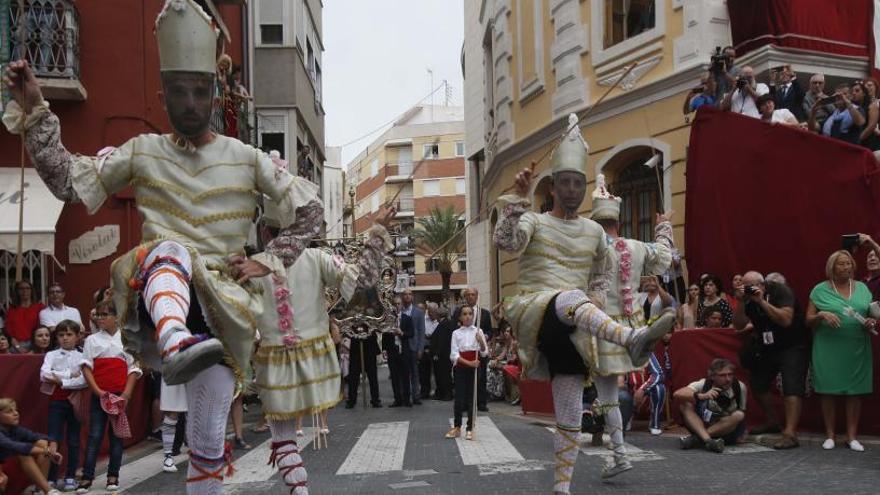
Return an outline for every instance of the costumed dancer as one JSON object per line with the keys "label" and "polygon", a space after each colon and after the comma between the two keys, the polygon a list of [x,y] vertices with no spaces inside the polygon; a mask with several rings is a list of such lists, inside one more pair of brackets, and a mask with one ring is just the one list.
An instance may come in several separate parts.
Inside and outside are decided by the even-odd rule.
{"label": "costumed dancer", "polygon": [[257,386],[262,403],[263,412],[268,420],[272,436],[272,449],[270,463],[277,466],[280,476],[293,495],[308,494],[307,473],[298,449],[295,418],[324,411],[335,406],[342,398],[339,382],[341,375],[326,308],[325,288],[337,287],[343,300],[350,300],[354,292],[375,286],[379,280],[382,259],[394,246],[385,227],[396,212],[390,208],[380,215],[378,222],[365,233],[365,243],[357,264],[350,264],[320,249],[308,248],[300,255],[297,248],[290,249],[290,241],[283,230],[279,231],[278,211],[269,205],[264,215],[261,233],[267,245],[265,252],[255,255],[255,260],[272,269],[272,275],[261,279],[265,310],[259,321],[261,343],[253,358]]}
{"label": "costumed dancer", "polygon": [[[552,389],[557,425],[554,443],[556,462],[554,493],[568,493],[579,447],[577,440],[581,425],[583,387],[594,357],[590,350],[593,336],[625,346],[633,363],[645,365],[655,344],[674,324],[674,312],[664,312],[651,326],[635,329],[619,324],[606,315],[599,307],[606,289],[608,274],[599,271],[609,250],[601,225],[577,214],[586,192],[587,145],[580,134],[576,115],[569,116],[569,128],[551,157],[553,210],[540,215],[529,211],[532,170],[527,168],[516,176],[516,195],[506,195],[499,198],[502,209],[494,234],[494,246],[510,252],[520,252],[517,295],[506,300],[505,314],[511,322],[519,344],[518,354],[526,377],[537,379],[552,379]],[[589,297],[585,291],[592,287]]]}
{"label": "costumed dancer", "polygon": [[[621,198],[614,196],[607,190],[604,175],[598,174],[592,198],[591,219],[600,224],[605,232],[604,241],[606,245],[605,272],[610,273],[604,308],[605,313],[618,323],[631,327],[640,327],[646,325],[646,319],[642,306],[634,302],[642,276],[661,275],[670,267],[672,261],[673,231],[669,218],[671,213],[657,214],[654,244],[619,237],[619,223]],[[610,437],[614,460],[602,473],[603,477],[611,477],[633,468],[632,464],[627,460],[624,443],[622,418],[618,401],[618,376],[642,369],[645,362],[635,362],[617,342],[593,338],[591,348],[594,359],[591,371],[598,395],[598,406],[595,412],[605,416],[605,428]]]}
{"label": "costumed dancer", "polygon": [[258,286],[249,279],[269,274],[269,269],[244,257],[244,248],[257,202],[254,192],[265,194],[280,209],[283,226],[290,229],[289,259],[294,259],[319,229],[324,216],[316,185],[277,169],[265,153],[234,139],[215,134],[210,129],[214,90],[217,33],[209,17],[194,0],[167,0],[156,22],[164,106],[174,132],[168,135],[146,134],[134,137],[118,148],[105,148],[95,157],[72,155],[62,146],[59,120],[44,102],[36,78],[24,60],[9,63],[4,79],[15,100],[7,105],[3,121],[12,134],[24,133],[26,146],[36,170],[55,196],[65,202],[83,202],[90,214],[96,212],[109,196],[131,185],[143,223],[141,245],[114,261],[112,268],[113,297],[119,312],[126,349],[152,368],[161,367],[167,385],[187,384],[187,434],[190,450],[187,492],[196,495],[220,493],[229,455],[224,448],[225,425],[236,384],[241,388],[258,320],[264,308]]}
{"label": "costumed dancer", "polygon": [[455,392],[453,428],[446,433],[445,438],[451,439],[460,437],[463,411],[466,406],[469,414],[466,429],[466,440],[474,440],[475,404],[474,405],[476,376],[480,363],[479,357],[488,357],[488,348],[484,334],[474,323],[474,306],[464,306],[459,310],[460,326],[452,334],[450,358],[453,366]]}

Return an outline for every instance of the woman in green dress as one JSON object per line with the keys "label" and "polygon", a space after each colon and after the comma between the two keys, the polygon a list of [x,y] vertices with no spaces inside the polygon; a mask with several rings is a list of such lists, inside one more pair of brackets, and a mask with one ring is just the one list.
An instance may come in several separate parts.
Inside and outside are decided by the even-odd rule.
{"label": "woman in green dress", "polygon": [[811,292],[806,317],[806,324],[815,331],[812,355],[813,386],[816,392],[822,395],[822,412],[827,438],[822,446],[827,450],[834,449],[835,443],[836,398],[846,397],[846,444],[851,450],[860,452],[865,449],[856,438],[861,408],[861,396],[872,393],[872,360],[871,341],[867,329],[875,326],[875,321],[867,317],[872,295],[866,285],[854,279],[856,265],[851,252],[841,250],[831,254],[826,264],[826,275],[828,279],[816,285]]}

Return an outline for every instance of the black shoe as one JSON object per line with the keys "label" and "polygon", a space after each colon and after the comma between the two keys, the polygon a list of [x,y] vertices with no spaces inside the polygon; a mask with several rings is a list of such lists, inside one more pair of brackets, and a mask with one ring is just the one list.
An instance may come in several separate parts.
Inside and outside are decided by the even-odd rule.
{"label": "black shoe", "polygon": [[161,429],[157,429],[157,430],[150,432],[147,437],[148,439],[159,442],[162,442],[162,436]]}
{"label": "black shoe", "polygon": [[421,400],[414,400],[412,404],[417,405],[421,405],[423,404]]}
{"label": "black shoe", "polygon": [[723,453],[724,448],[725,444],[724,440],[721,438],[716,439],[711,439],[704,442],[706,450],[717,453]]}
{"label": "black shoe", "polygon": [[180,455],[181,453],[182,452],[178,449],[174,450],[172,450],[171,455],[171,456],[175,457]]}
{"label": "black shoe", "polygon": [[376,408],[382,408],[383,406],[381,402],[373,402],[372,404],[371,402],[371,407]]}
{"label": "black shoe", "polygon": [[399,402],[396,401],[389,405],[389,408],[395,408],[402,407],[402,404]]}
{"label": "black shoe", "polygon": [[679,445],[682,450],[686,450],[694,448],[703,444],[703,441],[698,437],[694,435],[688,435],[679,438]]}
{"label": "black shoe", "polygon": [[346,402],[345,407],[347,409],[351,409],[355,407],[355,403],[350,402]]}
{"label": "black shoe", "polygon": [[478,411],[483,412],[489,412],[489,411],[488,407],[484,405],[485,406],[478,406]]}

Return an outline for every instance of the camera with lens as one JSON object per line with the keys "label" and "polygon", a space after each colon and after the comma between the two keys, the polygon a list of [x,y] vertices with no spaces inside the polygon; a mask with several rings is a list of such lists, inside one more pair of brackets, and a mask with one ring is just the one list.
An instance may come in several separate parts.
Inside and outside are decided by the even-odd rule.
{"label": "camera with lens", "polygon": [[757,294],[757,290],[754,286],[750,285],[747,285],[743,287],[744,293],[746,296],[751,296]]}
{"label": "camera with lens", "polygon": [[735,84],[736,88],[741,90],[745,87],[750,84],[750,82],[748,78],[744,77],[739,77],[738,79],[737,77]]}
{"label": "camera with lens", "polygon": [[722,52],[722,48],[719,46],[715,46],[715,53],[711,57],[711,61],[710,70],[717,73],[725,71],[726,61],[726,57]]}
{"label": "camera with lens", "polygon": [[721,393],[720,392],[717,398],[716,396],[715,402],[722,411],[727,410],[730,406],[732,402],[731,398]]}

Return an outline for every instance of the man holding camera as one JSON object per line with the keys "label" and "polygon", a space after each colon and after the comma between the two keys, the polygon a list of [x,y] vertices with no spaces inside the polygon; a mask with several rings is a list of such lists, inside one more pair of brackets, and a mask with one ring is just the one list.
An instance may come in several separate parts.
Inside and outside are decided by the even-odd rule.
{"label": "man holding camera", "polygon": [[697,110],[702,105],[716,106],[717,101],[715,94],[717,86],[715,81],[715,77],[709,72],[702,74],[700,81],[700,85],[692,89],[686,96],[683,107],[683,113],[687,115]]}
{"label": "man holding camera", "polygon": [[781,373],[785,415],[785,425],[782,431],[782,438],[772,446],[777,449],[787,449],[799,447],[796,431],[800,416],[808,362],[806,340],[796,308],[796,300],[791,289],[783,284],[766,281],[759,272],[750,271],[743,276],[742,285],[734,288],[735,297],[741,302],[735,309],[733,323],[738,331],[751,333],[751,339],[743,348],[741,362],[751,373],[751,383],[760,406],[768,418],[766,424],[752,430],[751,434],[776,433],[780,432],[779,421],[773,407],[770,389],[777,374]]}
{"label": "man holding camera", "polygon": [[731,111],[756,118],[760,118],[760,114],[756,101],[759,96],[770,93],[767,85],[763,83],[757,83],[754,76],[753,68],[749,66],[743,67],[734,83],[736,89],[727,93],[722,101],[721,108],[724,110]]}
{"label": "man holding camera", "polygon": [[678,401],[685,425],[692,434],[680,438],[680,449],[691,449],[703,444],[708,451],[719,453],[723,452],[724,446],[735,444],[745,431],[746,386],[734,377],[735,366],[728,359],[716,358],[710,364],[707,378],[696,381],[676,391],[674,396]]}
{"label": "man holding camera", "polygon": [[716,47],[714,55],[711,58],[710,72],[716,84],[714,91],[715,101],[720,101],[725,95],[731,91],[735,84],[735,82],[741,71],[739,67],[735,65],[736,53],[734,47],[728,46],[723,49]]}

